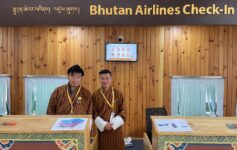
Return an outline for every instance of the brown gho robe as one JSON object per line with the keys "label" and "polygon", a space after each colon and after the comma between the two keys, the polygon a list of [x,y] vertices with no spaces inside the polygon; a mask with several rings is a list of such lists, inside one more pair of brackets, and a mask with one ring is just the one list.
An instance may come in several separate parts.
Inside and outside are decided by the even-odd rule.
{"label": "brown gho robe", "polygon": [[[96,90],[92,95],[93,105],[93,117],[95,120],[97,116],[101,117],[104,121],[109,122],[110,122],[110,116],[113,111],[115,114],[115,118],[118,115],[122,118],[125,123],[126,119],[126,114],[127,116],[125,101],[121,92],[116,89],[114,89],[115,97],[115,104],[114,111],[112,109],[106,102],[104,98],[101,93],[101,89]],[[124,138],[122,126],[118,128],[119,129],[108,131],[104,130],[102,133],[98,129],[99,144],[99,150],[124,150],[125,148],[124,142]],[[107,99],[111,104],[112,100],[112,88],[111,88],[107,91],[103,90],[103,92]]]}
{"label": "brown gho robe", "polygon": [[[67,90],[70,89],[68,84],[66,84],[55,89],[50,98],[50,99],[47,110],[47,115],[71,115],[71,105],[68,99]],[[82,87],[81,88],[80,92],[78,93],[77,97],[75,97],[79,87],[77,87],[71,94],[69,91],[71,99],[73,102],[73,115],[83,115],[92,114],[92,110],[91,93],[86,88]],[[81,101],[80,99],[79,97],[81,97]]]}

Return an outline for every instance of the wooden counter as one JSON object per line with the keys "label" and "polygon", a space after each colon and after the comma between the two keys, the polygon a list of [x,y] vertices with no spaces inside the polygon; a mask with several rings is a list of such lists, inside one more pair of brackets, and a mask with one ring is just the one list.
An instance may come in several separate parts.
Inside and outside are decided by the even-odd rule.
{"label": "wooden counter", "polygon": [[[6,148],[10,148],[10,150],[16,150],[24,148],[24,150],[29,150],[33,148],[34,150],[43,149],[47,150],[48,149],[52,150],[69,149],[86,150],[90,149],[90,126],[91,116],[7,116],[3,117],[0,117],[0,149],[5,147]],[[85,129],[84,130],[68,131],[52,131],[51,129],[57,120],[59,118],[88,118]],[[1,124],[14,121],[15,125],[11,126],[5,126]]]}
{"label": "wooden counter", "polygon": [[[217,150],[221,149],[226,150],[235,150],[237,147],[237,129],[229,129],[225,124],[237,124],[237,118],[233,117],[216,118],[208,117],[185,117],[181,118],[174,117],[152,116],[152,146],[153,150],[165,150],[172,149],[187,150],[191,149],[194,150],[198,149],[207,150]],[[161,132],[159,131],[155,122],[156,119],[182,119],[186,120],[191,127],[193,131],[191,132]]]}

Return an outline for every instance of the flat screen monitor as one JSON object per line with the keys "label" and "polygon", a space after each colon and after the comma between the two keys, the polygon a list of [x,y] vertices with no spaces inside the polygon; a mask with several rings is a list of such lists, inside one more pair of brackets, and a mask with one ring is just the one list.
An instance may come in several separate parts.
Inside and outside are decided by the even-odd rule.
{"label": "flat screen monitor", "polygon": [[138,53],[137,48],[137,44],[125,43],[106,43],[105,48],[106,51],[105,54],[106,61],[120,61],[131,62],[135,62],[137,61]]}

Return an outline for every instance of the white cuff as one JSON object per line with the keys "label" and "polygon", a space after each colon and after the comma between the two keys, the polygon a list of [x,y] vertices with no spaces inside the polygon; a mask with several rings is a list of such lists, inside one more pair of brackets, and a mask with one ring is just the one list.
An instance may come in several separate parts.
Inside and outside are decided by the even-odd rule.
{"label": "white cuff", "polygon": [[104,130],[105,125],[106,127],[107,122],[105,122],[102,118],[98,116],[95,120],[95,123],[97,127],[100,131],[101,132],[105,131]]}
{"label": "white cuff", "polygon": [[92,126],[93,120],[91,118],[90,120],[90,132],[92,128]]}
{"label": "white cuff", "polygon": [[121,116],[117,115],[119,116],[114,117],[110,122],[114,125],[112,125],[113,130],[115,130],[122,126],[124,123],[123,118],[122,120]]}

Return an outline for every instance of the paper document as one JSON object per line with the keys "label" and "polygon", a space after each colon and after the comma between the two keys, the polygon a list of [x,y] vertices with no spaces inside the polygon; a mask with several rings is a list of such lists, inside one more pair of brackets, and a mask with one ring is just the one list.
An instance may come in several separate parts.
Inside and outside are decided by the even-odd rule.
{"label": "paper document", "polygon": [[155,122],[157,127],[160,132],[192,132],[192,128],[189,125],[186,120],[180,119],[155,119]]}
{"label": "paper document", "polygon": [[86,126],[87,120],[87,118],[59,118],[54,125],[51,130],[57,131],[60,130],[84,130]]}

